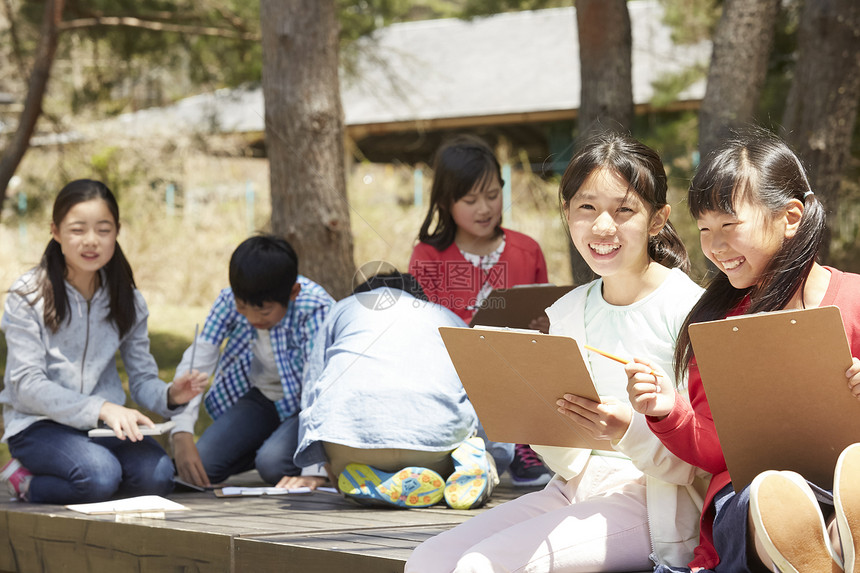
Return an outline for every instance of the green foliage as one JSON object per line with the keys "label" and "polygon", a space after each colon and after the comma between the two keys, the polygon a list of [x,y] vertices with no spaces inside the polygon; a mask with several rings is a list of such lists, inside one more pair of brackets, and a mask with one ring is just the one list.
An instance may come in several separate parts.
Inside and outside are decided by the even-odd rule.
{"label": "green foliage", "polygon": [[652,85],[654,92],[651,103],[656,108],[661,108],[669,105],[678,100],[679,94],[685,89],[689,87],[698,81],[706,78],[707,74],[707,65],[703,64],[689,67],[675,74],[667,74],[652,81]]}
{"label": "green foliage", "polygon": [[717,0],[660,0],[664,10],[664,23],[672,29],[672,40],[677,44],[691,44],[711,38],[721,13],[721,2]]}
{"label": "green foliage", "polygon": [[114,193],[122,204],[122,190],[131,187],[146,177],[146,173],[137,165],[128,165],[123,160],[127,158],[122,149],[116,146],[110,146],[96,150],[90,160],[91,173],[89,176],[105,183]]}

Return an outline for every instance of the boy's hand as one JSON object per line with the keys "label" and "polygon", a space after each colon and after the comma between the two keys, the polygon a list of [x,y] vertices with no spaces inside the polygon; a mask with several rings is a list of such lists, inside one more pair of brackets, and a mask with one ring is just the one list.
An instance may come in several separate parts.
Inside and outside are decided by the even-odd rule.
{"label": "boy's hand", "polygon": [[628,428],[632,418],[632,411],[629,405],[623,403],[611,396],[601,397],[602,402],[598,403],[572,394],[565,394],[562,399],[557,400],[558,411],[584,428],[595,439],[603,439],[616,440],[622,438]]}
{"label": "boy's hand", "polygon": [[848,379],[848,384],[852,393],[856,398],[860,399],[860,359],[853,357],[853,364],[846,372],[846,376]]}
{"label": "boy's hand", "polygon": [[168,390],[168,407],[173,408],[187,404],[192,398],[203,392],[208,384],[209,377],[208,373],[202,373],[196,370],[185,373],[175,379]]}
{"label": "boy's hand", "polygon": [[658,368],[643,360],[637,358],[624,367],[628,377],[628,392],[631,404],[634,410],[642,414],[663,419],[671,412],[674,406],[676,392],[669,378]]}
{"label": "boy's hand", "polygon": [[312,490],[324,485],[328,481],[327,478],[320,476],[283,476],[275,486],[278,488],[293,489],[302,487],[306,487]]}
{"label": "boy's hand", "polygon": [[172,435],[175,463],[178,475],[183,480],[189,483],[202,487],[209,487],[211,484],[204,468],[198,451],[194,442],[192,434],[188,432],[177,432]]}
{"label": "boy's hand", "polygon": [[152,420],[140,412],[136,410],[108,402],[104,402],[99,413],[99,420],[103,421],[109,427],[113,430],[117,438],[125,440],[127,436],[130,441],[135,442],[144,438],[137,425],[142,424],[151,427],[155,426]]}

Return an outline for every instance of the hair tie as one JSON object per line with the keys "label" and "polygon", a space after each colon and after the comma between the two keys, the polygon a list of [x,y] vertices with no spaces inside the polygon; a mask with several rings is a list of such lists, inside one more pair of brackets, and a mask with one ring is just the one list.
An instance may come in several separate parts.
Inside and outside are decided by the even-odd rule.
{"label": "hair tie", "polygon": [[810,190],[807,190],[803,195],[803,199],[805,199],[810,195],[814,195],[814,192]]}

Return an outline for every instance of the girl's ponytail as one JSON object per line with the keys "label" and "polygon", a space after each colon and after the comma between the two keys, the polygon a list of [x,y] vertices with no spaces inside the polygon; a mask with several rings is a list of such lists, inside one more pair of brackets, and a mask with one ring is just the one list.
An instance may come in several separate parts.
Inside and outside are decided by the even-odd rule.
{"label": "girl's ponytail", "polygon": [[659,233],[649,240],[648,249],[649,255],[652,259],[660,264],[669,268],[678,268],[688,274],[690,270],[690,261],[686,248],[671,222],[667,221]]}
{"label": "girl's ponytail", "polygon": [[37,287],[43,300],[43,317],[45,324],[52,332],[56,332],[60,325],[65,319],[69,311],[69,303],[64,281],[66,269],[64,256],[60,244],[51,238],[44,252],[40,264],[40,271],[37,276]]}
{"label": "girl's ponytail", "polygon": [[113,257],[104,267],[107,285],[110,297],[110,316],[114,321],[121,339],[133,326],[136,320],[136,313],[134,292],[135,284],[132,269],[124,254],[118,242],[116,243]]}

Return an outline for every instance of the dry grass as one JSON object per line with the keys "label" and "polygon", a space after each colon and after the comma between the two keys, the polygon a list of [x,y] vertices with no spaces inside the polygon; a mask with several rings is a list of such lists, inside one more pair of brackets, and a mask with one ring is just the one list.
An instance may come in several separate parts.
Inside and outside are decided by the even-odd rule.
{"label": "dry grass", "polygon": [[[165,199],[165,184],[153,177],[154,185],[147,181],[116,188],[121,207],[122,227],[119,240],[134,269],[136,279],[156,318],[162,305],[206,307],[227,283],[227,264],[233,248],[249,234],[266,228],[270,213],[267,161],[258,159],[197,157],[186,157],[173,215],[169,217]],[[347,195],[354,238],[354,259],[358,266],[371,260],[387,260],[404,271],[426,210],[431,174],[424,173],[424,204],[415,207],[413,171],[409,168],[374,164],[358,164],[352,168]],[[514,170],[510,210],[504,214],[504,225],[532,236],[542,245],[549,264],[550,280],[559,284],[571,281],[567,257],[567,238],[555,205],[556,187],[528,173]],[[52,183],[28,179],[28,196],[37,187],[41,198],[22,221],[11,209],[13,201],[7,201],[0,233],[3,257],[0,261],[0,285],[10,285],[16,277],[37,263],[48,237],[51,192],[46,192]],[[249,187],[254,189],[253,224],[249,224],[246,196]],[[77,172],[74,177],[97,177],[97,172]],[[128,170],[152,173],[136,164]],[[123,162],[133,162],[139,158],[124,158]]]}

